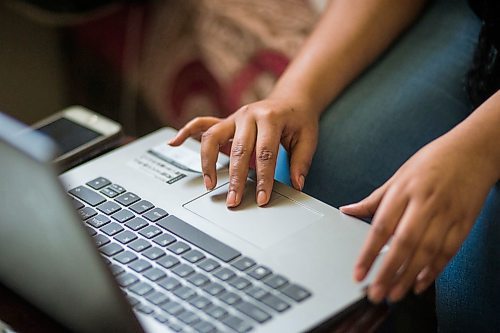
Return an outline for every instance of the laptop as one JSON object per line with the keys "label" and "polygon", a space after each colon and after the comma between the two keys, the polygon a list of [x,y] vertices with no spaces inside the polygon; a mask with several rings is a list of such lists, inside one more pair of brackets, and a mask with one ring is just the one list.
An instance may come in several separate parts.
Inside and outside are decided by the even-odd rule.
{"label": "laptop", "polygon": [[51,163],[57,147],[47,138],[0,113],[0,204],[2,215],[0,223],[0,281],[73,331],[82,332],[299,332],[311,330],[365,297],[367,282],[355,283],[352,278],[353,265],[370,226],[364,222],[342,214],[337,209],[276,181],[270,202],[265,208],[256,206],[254,181],[249,177],[244,201],[236,209],[228,209],[225,204],[228,185],[227,155],[219,156],[217,188],[211,191],[205,189],[199,165],[199,143],[192,139],[179,148],[171,148],[165,143],[177,133],[174,129],[164,128],[59,175]]}

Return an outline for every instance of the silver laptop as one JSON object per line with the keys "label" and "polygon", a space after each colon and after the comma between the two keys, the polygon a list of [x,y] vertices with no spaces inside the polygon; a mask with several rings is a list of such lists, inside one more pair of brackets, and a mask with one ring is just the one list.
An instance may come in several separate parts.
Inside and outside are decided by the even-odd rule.
{"label": "silver laptop", "polygon": [[166,142],[176,134],[174,129],[164,128],[58,176],[50,163],[54,155],[54,145],[45,137],[0,114],[0,204],[2,217],[0,223],[0,281],[72,330],[83,332],[299,332],[311,330],[364,297],[366,283],[356,284],[352,278],[353,266],[368,230],[366,223],[342,214],[336,209],[280,183],[275,184],[270,202],[265,208],[255,205],[254,184],[249,178],[244,201],[237,209],[228,209],[225,205],[228,183],[227,156],[219,155],[218,187],[209,193],[205,189],[199,167],[199,143],[192,139],[180,148],[167,147]]}

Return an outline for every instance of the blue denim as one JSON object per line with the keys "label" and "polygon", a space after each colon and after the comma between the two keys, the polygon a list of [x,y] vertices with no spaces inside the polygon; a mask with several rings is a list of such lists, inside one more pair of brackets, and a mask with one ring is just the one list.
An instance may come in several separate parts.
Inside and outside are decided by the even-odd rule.
{"label": "blue denim", "polygon": [[[448,131],[470,114],[471,108],[464,87],[465,76],[471,62],[481,24],[466,4],[466,0],[437,0],[432,3],[420,19],[372,66],[326,109],[320,121],[319,144],[304,188],[305,192],[336,207],[361,200],[386,181],[411,156],[424,145]],[[477,332],[500,331],[500,189],[498,185],[492,190],[472,231],[461,249],[436,282],[438,328],[443,332]],[[287,181],[282,163],[278,170],[277,178]]]}

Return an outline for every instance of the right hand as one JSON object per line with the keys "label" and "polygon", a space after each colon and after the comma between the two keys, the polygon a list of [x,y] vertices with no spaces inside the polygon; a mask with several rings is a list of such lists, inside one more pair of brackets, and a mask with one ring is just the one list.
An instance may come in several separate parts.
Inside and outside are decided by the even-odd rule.
{"label": "right hand", "polygon": [[293,187],[298,190],[302,190],[317,144],[319,115],[309,111],[305,103],[293,102],[284,99],[268,98],[242,107],[227,118],[223,119],[212,117],[198,117],[187,123],[169,143],[173,146],[177,146],[183,143],[188,137],[201,135],[201,162],[205,185],[208,190],[215,188],[217,180],[216,163],[220,147],[232,141],[230,153],[230,165],[229,169],[230,177],[228,195],[226,201],[227,207],[235,207],[239,205],[242,199],[251,159],[255,155],[257,181],[256,186],[256,201],[259,206],[267,204],[271,196],[278,151],[280,142],[290,155],[290,176]]}

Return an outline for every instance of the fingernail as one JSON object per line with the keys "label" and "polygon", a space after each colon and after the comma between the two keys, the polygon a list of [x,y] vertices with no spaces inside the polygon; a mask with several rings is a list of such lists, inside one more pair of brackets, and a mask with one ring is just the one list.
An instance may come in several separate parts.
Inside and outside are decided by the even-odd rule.
{"label": "fingernail", "polygon": [[354,207],[356,205],[354,204],[348,204],[350,205],[346,205],[339,207],[340,212],[341,211],[348,210]]}
{"label": "fingernail", "polygon": [[260,190],[258,193],[257,198],[257,204],[260,206],[262,206],[266,204],[267,202],[267,196],[265,191],[264,190]]}
{"label": "fingernail", "polygon": [[426,289],[426,288],[425,284],[417,284],[414,289],[414,293],[417,295],[419,295],[423,293]]}
{"label": "fingernail", "polygon": [[400,300],[401,300],[404,295],[404,291],[401,286],[396,286],[390,291],[389,296],[389,301],[394,303],[399,301]]}
{"label": "fingernail", "polygon": [[228,194],[226,203],[228,207],[232,207],[236,206],[236,192],[233,190],[231,190]]}
{"label": "fingernail", "polygon": [[305,183],[305,177],[302,175],[300,175],[298,180],[299,184],[298,183],[299,187],[299,190],[302,191]]}
{"label": "fingernail", "polygon": [[383,300],[384,296],[384,291],[382,287],[377,285],[369,288],[369,292],[368,294],[370,301],[376,304],[380,303]]}
{"label": "fingernail", "polygon": [[357,267],[356,269],[355,267],[354,279],[355,277],[356,281],[362,281],[364,278],[366,274],[366,269],[362,267]]}
{"label": "fingernail", "polygon": [[210,176],[209,176],[205,174],[204,177],[204,183],[207,190],[211,190],[212,188],[212,182]]}

